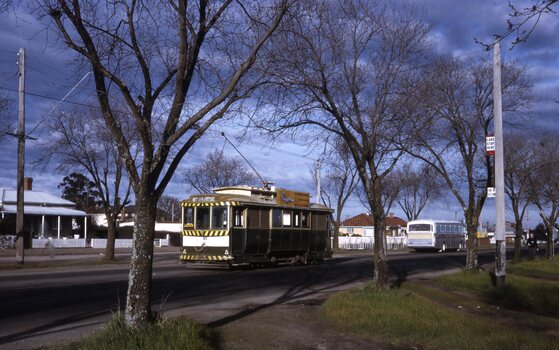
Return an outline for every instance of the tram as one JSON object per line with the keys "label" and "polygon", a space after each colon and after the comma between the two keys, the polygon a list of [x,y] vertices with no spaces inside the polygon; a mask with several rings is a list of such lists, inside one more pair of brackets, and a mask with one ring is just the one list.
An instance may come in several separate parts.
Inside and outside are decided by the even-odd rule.
{"label": "tram", "polygon": [[323,205],[310,203],[310,194],[273,187],[234,186],[214,189],[213,193],[194,195],[181,202],[182,216],[182,245],[180,259],[186,263],[219,263],[231,266],[246,265],[256,266],[261,265],[273,265],[283,262],[307,264],[313,262],[319,262],[332,255],[331,239],[332,233],[331,217],[333,210]]}

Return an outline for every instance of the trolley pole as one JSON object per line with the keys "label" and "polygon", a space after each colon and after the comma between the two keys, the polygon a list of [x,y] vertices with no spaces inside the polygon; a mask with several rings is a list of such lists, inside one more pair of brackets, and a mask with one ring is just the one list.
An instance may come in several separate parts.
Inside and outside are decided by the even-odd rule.
{"label": "trolley pole", "polygon": [[25,65],[25,49],[21,48],[18,54],[18,64],[19,84],[18,97],[19,95],[18,122],[18,131],[17,135],[18,143],[17,185],[17,204],[16,227],[16,263],[24,265],[25,238],[24,235],[24,191],[23,187],[24,177],[25,151]]}
{"label": "trolley pole", "polygon": [[493,84],[494,104],[494,118],[495,140],[495,181],[496,213],[495,217],[496,223],[495,229],[496,249],[495,265],[496,287],[501,288],[505,286],[506,266],[506,255],[505,224],[504,185],[504,155],[502,121],[501,77],[501,70],[500,47],[499,43],[494,43],[494,65],[493,74],[494,80]]}

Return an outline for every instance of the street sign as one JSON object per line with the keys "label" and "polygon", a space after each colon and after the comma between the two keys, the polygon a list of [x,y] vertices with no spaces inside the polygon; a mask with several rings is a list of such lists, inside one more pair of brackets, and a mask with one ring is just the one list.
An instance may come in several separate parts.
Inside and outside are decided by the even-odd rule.
{"label": "street sign", "polygon": [[496,196],[496,191],[495,187],[488,187],[487,190],[487,198],[495,198]]}
{"label": "street sign", "polygon": [[495,154],[495,136],[487,136],[486,139],[486,155],[489,156],[494,156]]}

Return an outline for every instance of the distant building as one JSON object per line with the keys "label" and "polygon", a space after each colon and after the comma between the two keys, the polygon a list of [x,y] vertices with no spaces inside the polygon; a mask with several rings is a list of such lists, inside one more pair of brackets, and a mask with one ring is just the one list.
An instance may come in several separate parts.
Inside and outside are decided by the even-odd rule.
{"label": "distant building", "polygon": [[[32,237],[73,237],[73,229],[75,220],[82,220],[86,224],[87,217],[85,211],[75,210],[75,203],[45,192],[32,190],[32,178],[24,178],[24,230],[26,234]],[[15,234],[16,225],[17,203],[17,191],[12,189],[0,188],[0,234]],[[86,234],[86,225],[83,224],[84,234]]]}
{"label": "distant building", "polygon": [[[368,213],[362,213],[346,220],[342,222],[339,231],[341,235],[353,236],[374,237],[374,228],[372,216]],[[385,218],[385,228],[387,236],[397,237],[406,235],[406,230],[407,222],[391,213]]]}

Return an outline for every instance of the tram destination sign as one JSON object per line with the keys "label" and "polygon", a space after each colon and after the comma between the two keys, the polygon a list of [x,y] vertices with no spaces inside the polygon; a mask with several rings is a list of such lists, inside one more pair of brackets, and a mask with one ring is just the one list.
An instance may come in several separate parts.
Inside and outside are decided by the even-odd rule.
{"label": "tram destination sign", "polygon": [[310,197],[309,193],[292,191],[281,189],[277,189],[277,205],[289,206],[304,207],[309,207],[310,203]]}

